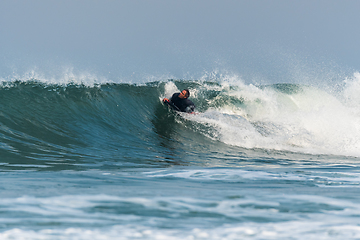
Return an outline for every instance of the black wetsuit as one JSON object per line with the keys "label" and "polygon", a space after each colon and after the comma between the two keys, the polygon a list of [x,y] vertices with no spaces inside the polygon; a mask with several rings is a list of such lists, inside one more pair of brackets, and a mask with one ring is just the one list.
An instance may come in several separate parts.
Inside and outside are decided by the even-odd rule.
{"label": "black wetsuit", "polygon": [[174,93],[171,98],[170,101],[171,103],[175,105],[178,109],[179,110],[183,112],[191,113],[194,111],[195,107],[194,103],[190,100],[186,98],[180,98],[178,97],[180,93]]}

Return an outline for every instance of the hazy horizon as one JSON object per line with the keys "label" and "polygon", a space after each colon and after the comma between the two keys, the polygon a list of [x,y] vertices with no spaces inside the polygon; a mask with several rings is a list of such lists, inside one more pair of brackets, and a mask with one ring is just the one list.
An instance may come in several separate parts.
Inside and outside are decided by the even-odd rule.
{"label": "hazy horizon", "polygon": [[40,72],[54,74],[70,67],[74,71],[93,73],[116,81],[129,78],[133,75],[138,77],[151,76],[167,76],[177,78],[198,77],[207,72],[229,72],[243,76],[248,81],[257,80],[267,82],[292,82],[301,81],[295,76],[302,75],[312,79],[323,74],[330,79],[339,74],[351,74],[360,69],[360,61],[357,55],[359,48],[358,40],[360,34],[357,30],[360,17],[356,10],[360,7],[359,1],[175,1],[49,1],[39,0],[37,1],[4,1],[0,3],[0,15],[1,51],[0,69],[2,78],[35,69]]}

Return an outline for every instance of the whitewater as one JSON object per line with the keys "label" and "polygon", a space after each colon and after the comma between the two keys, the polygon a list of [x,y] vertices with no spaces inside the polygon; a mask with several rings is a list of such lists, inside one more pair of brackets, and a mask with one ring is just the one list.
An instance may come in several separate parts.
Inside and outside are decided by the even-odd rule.
{"label": "whitewater", "polygon": [[[116,82],[89,74],[66,74],[57,79],[33,73],[25,76],[2,77],[0,85],[0,212],[0,239],[184,239],[188,240],[203,239],[360,239],[360,163],[360,76],[357,72],[333,86],[295,83],[260,84],[247,83],[238,75],[221,75],[216,78],[203,77],[196,79],[153,79],[140,83]],[[196,114],[177,113],[162,104],[161,99],[187,87],[191,94],[190,99],[196,104]]]}

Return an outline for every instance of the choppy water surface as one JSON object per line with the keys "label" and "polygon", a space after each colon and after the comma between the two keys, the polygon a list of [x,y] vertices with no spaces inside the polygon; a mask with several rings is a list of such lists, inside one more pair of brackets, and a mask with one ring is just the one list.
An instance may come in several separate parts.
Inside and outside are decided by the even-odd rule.
{"label": "choppy water surface", "polygon": [[[257,86],[226,82],[182,81],[153,82],[141,85],[129,84],[105,84],[88,86],[81,84],[51,84],[36,80],[18,81],[4,81],[0,89],[0,191],[0,239],[356,239],[360,238],[360,173],[359,169],[360,143],[360,103],[356,89],[360,78],[356,75],[337,92],[326,91],[310,86],[283,84]],[[199,114],[191,115],[174,113],[161,104],[160,100],[185,87],[190,89]]]}

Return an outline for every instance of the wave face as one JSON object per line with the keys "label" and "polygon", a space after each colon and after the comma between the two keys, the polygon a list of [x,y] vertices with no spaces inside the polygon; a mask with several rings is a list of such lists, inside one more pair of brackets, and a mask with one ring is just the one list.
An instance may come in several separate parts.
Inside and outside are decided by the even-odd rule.
{"label": "wave face", "polygon": [[[147,162],[156,166],[175,158],[180,153],[188,151],[198,155],[197,148],[189,148],[190,145],[222,146],[222,151],[227,151],[234,146],[255,151],[265,151],[272,150],[302,153],[360,156],[360,103],[356,90],[359,85],[357,77],[348,82],[343,91],[333,94],[313,87],[293,84],[278,84],[262,86],[201,81],[182,81],[154,82],[141,85],[131,84],[104,84],[89,86],[78,84],[50,84],[33,81],[25,81],[3,82],[0,92],[1,103],[0,110],[0,157],[7,160],[3,167],[21,167],[33,165],[58,169],[68,165],[58,163],[90,163],[97,164],[104,161],[115,161],[124,166],[142,165]],[[192,115],[174,113],[161,104],[161,99],[183,88],[189,88],[192,94],[191,98],[196,104],[198,114]]]}
{"label": "wave face", "polygon": [[153,137],[151,121],[148,121],[157,105],[157,88],[149,85],[141,87],[125,84],[107,84],[89,87],[84,85],[67,85],[45,84],[32,81],[30,82],[19,82],[7,83],[0,89],[1,103],[1,151],[0,156],[18,164],[36,162],[40,160],[47,164],[54,164],[58,161],[70,162],[75,161],[81,163],[83,159],[91,160],[95,163],[104,159],[118,159],[118,151],[131,155],[131,151],[138,151],[138,155],[142,154],[146,159],[150,154],[148,150],[141,152],[142,149],[147,149],[147,145],[154,145],[153,141],[149,141],[145,139]]}

